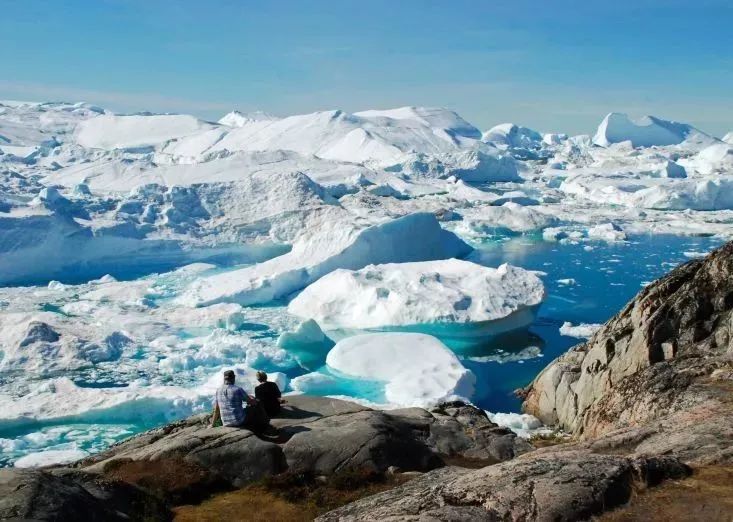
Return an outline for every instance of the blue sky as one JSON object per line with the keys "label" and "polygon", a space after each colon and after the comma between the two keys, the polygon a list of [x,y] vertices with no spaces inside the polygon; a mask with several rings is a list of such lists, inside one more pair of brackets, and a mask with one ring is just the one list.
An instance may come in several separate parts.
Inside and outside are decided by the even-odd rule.
{"label": "blue sky", "polygon": [[589,133],[608,111],[648,114],[689,122],[718,136],[733,128],[733,3],[729,0],[557,0],[469,1],[295,0],[227,1],[109,0],[67,1],[4,0],[0,5],[0,98],[39,100],[86,100],[120,112],[140,110],[186,112],[213,120],[232,109],[261,110],[281,115],[336,108],[351,111],[407,105],[446,106],[483,129],[508,120],[548,132]]}

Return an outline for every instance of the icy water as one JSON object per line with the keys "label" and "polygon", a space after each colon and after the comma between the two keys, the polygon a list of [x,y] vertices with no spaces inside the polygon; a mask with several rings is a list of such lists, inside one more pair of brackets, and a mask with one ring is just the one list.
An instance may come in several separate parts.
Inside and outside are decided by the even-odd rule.
{"label": "icy water", "polygon": [[[488,361],[482,361],[480,356],[463,362],[477,375],[478,387],[474,402],[489,411],[519,411],[520,401],[514,396],[513,391],[527,384],[553,359],[583,340],[561,335],[558,328],[565,322],[578,323],[604,323],[620,310],[643,286],[665,274],[673,268],[722,244],[721,240],[705,237],[656,236],[634,236],[628,242],[607,244],[601,243],[560,244],[519,239],[480,245],[482,263],[493,267],[504,262],[547,273],[543,278],[548,295],[540,310],[537,321],[530,329],[527,338],[488,347],[483,355]],[[507,359],[513,356],[520,360],[497,363],[495,359]]]}
{"label": "icy water", "polygon": [[[523,237],[488,241],[479,245],[474,260],[489,266],[497,266],[504,262],[541,272],[548,293],[536,321],[529,330],[498,339],[459,355],[465,365],[477,375],[477,390],[472,400],[479,406],[492,412],[518,412],[520,404],[512,391],[527,384],[551,360],[582,340],[559,334],[562,323],[603,323],[622,308],[642,287],[678,265],[702,254],[721,244],[721,240],[706,237],[642,236],[623,243],[584,242],[577,244],[550,243],[534,238]],[[0,467],[11,464],[24,455],[46,450],[96,452],[115,442],[184,414],[164,411],[140,421],[133,410],[106,420],[92,414],[63,421],[36,422],[0,427]],[[257,320],[240,326],[240,334],[274,345],[284,324],[295,324],[280,303],[251,312]],[[356,381],[339,377],[312,390],[325,395],[349,395],[375,402],[383,402],[379,386],[367,381]],[[143,373],[142,365],[133,359],[114,363],[109,377],[88,381],[72,376],[77,383],[86,387],[124,386],[129,374],[122,373],[124,368]],[[168,274],[154,278],[161,302],[172,298],[181,284]],[[282,371],[292,378],[306,371],[292,366],[279,368],[264,362],[262,368],[268,371]],[[200,385],[202,373],[191,372],[173,383],[185,386]],[[55,304],[43,304],[45,310],[59,313]],[[193,329],[185,335],[195,336],[203,333]],[[207,368],[200,368],[207,376]]]}

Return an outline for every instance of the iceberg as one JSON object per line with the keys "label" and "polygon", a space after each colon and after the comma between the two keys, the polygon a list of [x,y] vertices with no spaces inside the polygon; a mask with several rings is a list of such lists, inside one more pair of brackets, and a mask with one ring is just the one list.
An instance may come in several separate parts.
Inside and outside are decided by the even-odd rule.
{"label": "iceberg", "polygon": [[426,407],[445,401],[459,399],[468,400],[474,393],[475,375],[463,366],[455,355],[437,339],[428,335],[413,333],[379,333],[355,336],[341,341],[329,352],[326,361],[329,367],[350,377],[383,383],[385,399],[392,404],[407,407]]}
{"label": "iceberg", "polygon": [[590,239],[602,240],[611,243],[615,242],[626,241],[627,236],[621,227],[614,223],[607,223],[601,224],[589,228],[587,234]]}
{"label": "iceberg", "polygon": [[482,141],[513,148],[539,148],[543,140],[543,136],[539,133],[531,129],[510,123],[506,123],[495,126],[484,133],[482,137]]}
{"label": "iceberg", "polygon": [[426,213],[415,213],[384,223],[362,228],[341,222],[323,222],[319,230],[296,241],[291,251],[284,255],[256,265],[203,278],[193,283],[180,299],[182,303],[193,306],[203,306],[223,302],[234,302],[244,305],[249,305],[271,302],[288,296],[338,268],[359,269],[369,264],[441,259],[466,256],[473,249],[452,233],[442,229],[434,215]]}
{"label": "iceberg", "polygon": [[625,114],[612,112],[607,115],[599,126],[593,140],[596,145],[607,147],[612,144],[628,141],[635,147],[647,147],[673,145],[680,144],[692,135],[696,135],[711,138],[690,125],[661,119],[653,116],[645,116],[636,120],[632,120]]}
{"label": "iceberg", "polygon": [[505,264],[495,269],[456,259],[434,261],[372,265],[359,270],[336,270],[312,284],[291,301],[287,311],[302,318],[313,319],[333,337],[338,338],[351,331],[368,330],[413,331],[429,333],[452,345],[480,341],[487,337],[528,326],[532,323],[545,294],[543,283],[535,273]]}

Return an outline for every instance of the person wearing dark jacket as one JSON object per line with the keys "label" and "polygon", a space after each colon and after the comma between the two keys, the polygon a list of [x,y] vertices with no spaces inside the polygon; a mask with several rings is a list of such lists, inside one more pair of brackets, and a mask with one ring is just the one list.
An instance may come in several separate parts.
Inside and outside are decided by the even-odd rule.
{"label": "person wearing dark jacket", "polygon": [[263,406],[269,417],[275,417],[280,413],[281,407],[281,403],[285,402],[281,397],[281,392],[278,386],[275,382],[269,381],[266,373],[262,371],[257,371],[257,380],[261,383],[255,387],[255,397]]}

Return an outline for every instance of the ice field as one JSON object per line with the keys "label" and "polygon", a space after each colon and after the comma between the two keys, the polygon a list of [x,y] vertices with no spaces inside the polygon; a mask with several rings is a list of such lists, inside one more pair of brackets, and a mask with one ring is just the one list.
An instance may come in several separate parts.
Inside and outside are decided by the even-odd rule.
{"label": "ice field", "polygon": [[246,389],[253,387],[255,369],[268,371],[287,392],[347,397],[380,407],[425,406],[452,399],[468,400],[492,413],[493,419],[525,433],[538,426],[520,415],[513,390],[527,384],[551,359],[590,335],[646,283],[733,237],[733,138],[719,139],[689,125],[652,117],[636,120],[612,112],[584,137],[542,133],[507,123],[482,132],[450,110],[412,107],[348,113],[333,111],[279,118],[265,114],[230,113],[215,123],[184,115],[116,115],[89,104],[0,102],[0,465],[30,466],[76,459],[140,431],[207,409],[223,368],[236,368]]}

